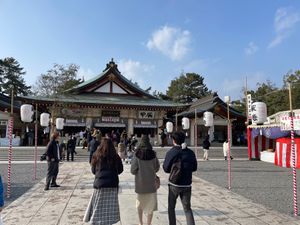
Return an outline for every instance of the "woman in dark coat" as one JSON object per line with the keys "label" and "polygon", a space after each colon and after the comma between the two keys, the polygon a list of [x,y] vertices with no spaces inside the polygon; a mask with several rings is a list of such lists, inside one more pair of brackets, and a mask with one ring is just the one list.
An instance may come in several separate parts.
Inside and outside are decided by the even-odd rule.
{"label": "woman in dark coat", "polygon": [[111,225],[116,223],[120,220],[120,216],[118,196],[118,192],[119,180],[118,175],[123,172],[123,166],[122,162],[115,149],[111,139],[103,138],[100,145],[92,156],[91,167],[92,172],[95,176],[94,185],[93,183],[94,190],[93,194],[85,214],[84,218],[84,222],[88,222],[93,225]]}

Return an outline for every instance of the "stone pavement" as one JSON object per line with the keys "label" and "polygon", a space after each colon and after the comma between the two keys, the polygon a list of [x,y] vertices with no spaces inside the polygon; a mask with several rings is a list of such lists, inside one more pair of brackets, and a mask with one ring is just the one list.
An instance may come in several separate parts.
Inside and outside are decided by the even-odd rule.
{"label": "stone pavement", "polygon": [[[89,164],[84,162],[61,163],[58,179],[58,183],[62,186],[59,188],[53,188],[49,191],[43,191],[45,180],[44,179],[23,195],[4,209],[2,214],[5,225],[54,225],[87,224],[82,222],[86,207],[93,191],[93,175],[91,174]],[[296,218],[268,209],[262,205],[256,204],[245,198],[194,176],[193,181],[193,187],[192,206],[197,225],[214,224],[253,224],[257,225],[264,224],[300,224],[300,220]],[[130,165],[124,165],[124,171],[120,176],[120,190],[119,199],[121,215],[121,225],[138,225],[138,218],[135,207],[134,177],[130,173]],[[154,213],[153,225],[168,225],[167,204],[167,196],[168,192],[167,181],[167,176],[162,170],[158,171],[161,178],[161,186],[158,192],[158,211]],[[186,224],[183,210],[179,201],[177,205],[176,212],[178,221],[177,224]]]}

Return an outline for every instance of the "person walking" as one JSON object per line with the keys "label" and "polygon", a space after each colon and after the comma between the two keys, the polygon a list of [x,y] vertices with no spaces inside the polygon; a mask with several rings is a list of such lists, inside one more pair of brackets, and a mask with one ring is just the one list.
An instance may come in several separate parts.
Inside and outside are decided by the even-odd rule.
{"label": "person walking", "polygon": [[123,172],[123,165],[121,160],[116,151],[111,139],[103,138],[95,153],[93,155],[91,163],[91,168],[92,172],[95,176],[93,187],[94,187],[94,191],[84,216],[84,222],[88,222],[93,225],[111,225],[116,223],[120,221],[120,214],[118,196],[118,192],[119,180],[118,175]]}
{"label": "person walking", "polygon": [[204,160],[208,160],[208,152],[210,147],[209,136],[206,136],[203,142],[203,147],[204,153],[203,158]]}
{"label": "person walking", "polygon": [[123,162],[124,160],[125,162],[126,154],[126,146],[123,139],[121,139],[119,144],[118,145],[118,153],[119,155]]}
{"label": "person walking", "polygon": [[71,136],[67,143],[67,161],[69,161],[70,157],[70,153],[71,155],[71,161],[74,161],[74,153],[76,153],[75,149],[76,147],[76,140],[74,136]]}
{"label": "person walking", "polygon": [[143,225],[143,213],[147,213],[147,225],[151,225],[152,220],[153,216],[153,211],[157,211],[157,191],[155,186],[155,182],[156,174],[159,170],[160,166],[159,162],[156,156],[156,152],[154,151],[150,143],[149,137],[147,135],[143,135],[135,153],[135,157],[133,157],[131,167],[131,172],[135,177],[135,191],[137,194],[136,204],[138,213],[139,221],[140,225]]}
{"label": "person walking", "polygon": [[57,141],[59,137],[59,132],[55,131],[52,135],[51,139],[47,146],[46,155],[46,156],[48,167],[47,171],[46,184],[44,189],[45,191],[49,190],[49,187],[59,187],[61,186],[56,183],[57,176],[59,171],[59,164],[60,158],[59,145]]}
{"label": "person walking", "polygon": [[95,153],[97,149],[101,142],[101,136],[100,134],[96,134],[93,136],[93,140],[90,143],[90,150],[89,163],[91,163],[93,154]]}
{"label": "person walking", "polygon": [[169,187],[168,200],[168,211],[169,225],[176,225],[176,217],[175,210],[176,202],[179,195],[181,200],[181,201],[187,221],[187,225],[195,225],[193,213],[191,207],[192,173],[197,170],[197,161],[194,152],[190,149],[186,147],[185,140],[185,134],[181,132],[175,132],[172,136],[174,146],[167,152],[163,165],[163,168],[166,173],[170,173],[173,165],[179,157],[181,161],[180,176],[176,183],[169,182],[168,187]]}
{"label": "person walking", "polygon": [[[227,160],[227,156],[229,147],[229,145],[227,138],[223,144],[223,149],[224,159]],[[230,157],[231,161],[233,158],[231,155]]]}

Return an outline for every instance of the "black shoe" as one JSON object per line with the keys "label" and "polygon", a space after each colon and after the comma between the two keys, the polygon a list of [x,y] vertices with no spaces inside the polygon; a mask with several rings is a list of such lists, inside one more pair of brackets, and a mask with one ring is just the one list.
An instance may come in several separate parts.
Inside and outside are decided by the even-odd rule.
{"label": "black shoe", "polygon": [[51,184],[51,187],[60,187],[60,185],[56,184]]}
{"label": "black shoe", "polygon": [[44,189],[45,191],[49,190],[49,187],[47,186],[46,185]]}
{"label": "black shoe", "polygon": [[227,156],[225,156],[224,159],[227,160]]}

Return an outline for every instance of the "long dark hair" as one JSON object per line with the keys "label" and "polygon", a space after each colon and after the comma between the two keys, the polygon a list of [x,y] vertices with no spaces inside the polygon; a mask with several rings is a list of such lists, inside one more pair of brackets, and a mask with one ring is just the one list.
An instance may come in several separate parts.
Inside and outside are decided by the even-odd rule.
{"label": "long dark hair", "polygon": [[98,147],[93,155],[91,162],[92,167],[93,166],[95,166],[98,164],[105,164],[109,166],[111,168],[115,167],[117,157],[118,157],[114,146],[111,139],[109,138],[104,138],[101,140],[101,144]]}
{"label": "long dark hair", "polygon": [[148,135],[143,135],[139,144],[137,148],[136,155],[136,157],[142,160],[151,160],[156,157],[156,153],[153,149],[149,139]]}

